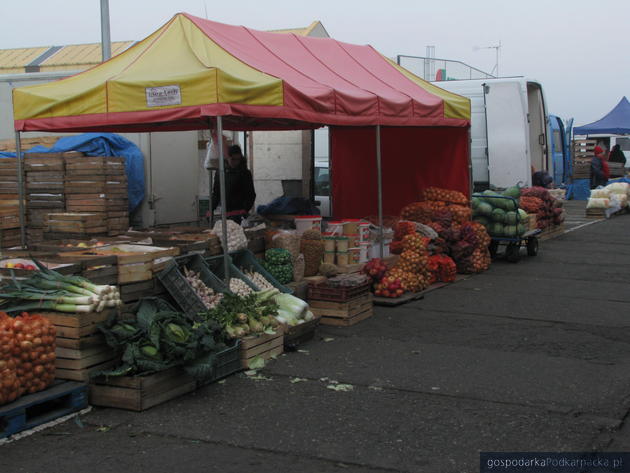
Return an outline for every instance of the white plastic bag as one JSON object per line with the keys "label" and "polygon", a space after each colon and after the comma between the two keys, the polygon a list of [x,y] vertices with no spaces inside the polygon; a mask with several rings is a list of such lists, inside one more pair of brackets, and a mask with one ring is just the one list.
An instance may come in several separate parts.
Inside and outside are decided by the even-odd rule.
{"label": "white plastic bag", "polygon": [[609,193],[620,194],[625,194],[627,195],[630,191],[630,184],[623,182],[616,182],[608,185],[603,189],[607,190]]}
{"label": "white plastic bag", "polygon": [[[204,167],[207,169],[219,169],[219,153],[218,138],[216,130],[212,130],[210,139],[207,143],[206,148],[206,155],[204,159]],[[227,156],[228,145],[226,137],[222,135],[223,143],[223,148],[224,156]]]}
{"label": "white plastic bag", "polygon": [[222,221],[218,220],[215,224],[212,231],[220,239],[222,247],[225,251],[227,246],[227,251],[230,252],[247,248],[248,242],[243,229],[238,223],[228,219],[227,222],[227,237],[228,241],[226,245],[223,240]]}
{"label": "white plastic bag", "polygon": [[607,198],[589,198],[586,209],[606,209],[610,207],[610,200]]}
{"label": "white plastic bag", "polygon": [[611,191],[607,188],[599,188],[597,189],[592,189],[590,193],[590,197],[593,198],[606,198],[606,199],[610,198],[610,195]]}

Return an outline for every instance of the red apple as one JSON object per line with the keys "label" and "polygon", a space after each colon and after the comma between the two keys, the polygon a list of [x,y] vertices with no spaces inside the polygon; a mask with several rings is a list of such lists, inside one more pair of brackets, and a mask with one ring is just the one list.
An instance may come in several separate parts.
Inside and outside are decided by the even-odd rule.
{"label": "red apple", "polygon": [[14,266],[15,269],[25,269],[25,265],[22,263],[16,263]]}

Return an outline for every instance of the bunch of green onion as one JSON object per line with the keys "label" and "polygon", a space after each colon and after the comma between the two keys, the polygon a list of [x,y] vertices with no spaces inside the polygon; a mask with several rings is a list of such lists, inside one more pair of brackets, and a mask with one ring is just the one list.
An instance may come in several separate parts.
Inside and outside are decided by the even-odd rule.
{"label": "bunch of green onion", "polygon": [[89,280],[80,276],[66,276],[38,264],[40,270],[23,282],[13,278],[10,283],[0,289],[1,307],[7,311],[54,310],[54,311],[83,313],[90,312],[99,312],[108,307],[116,307],[122,304],[119,291],[116,286],[92,284]]}

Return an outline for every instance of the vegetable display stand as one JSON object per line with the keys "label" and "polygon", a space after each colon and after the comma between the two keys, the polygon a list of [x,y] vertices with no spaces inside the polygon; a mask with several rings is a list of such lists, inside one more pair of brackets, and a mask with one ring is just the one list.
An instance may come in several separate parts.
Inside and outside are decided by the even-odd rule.
{"label": "vegetable display stand", "polygon": [[233,346],[227,348],[221,351],[216,354],[216,364],[211,379],[197,382],[198,387],[204,386],[215,382],[239,371],[242,369],[242,365],[240,355],[240,349],[241,341],[237,339]]}
{"label": "vegetable display stand", "polygon": [[152,407],[193,391],[197,388],[197,382],[180,368],[176,367],[164,371],[144,376],[136,376],[106,377],[102,376],[92,379],[90,387],[90,404],[98,406],[111,407],[135,411],[143,411]]}
{"label": "vegetable display stand", "polygon": [[[238,250],[240,251],[233,252],[229,254],[233,263],[241,272],[248,271],[256,272],[260,274],[270,283],[281,292],[286,293],[293,293],[292,289],[278,282],[261,264],[250,250]],[[264,289],[259,287],[258,289]]]}
{"label": "vegetable display stand", "polygon": [[273,357],[282,354],[284,350],[284,334],[282,330],[277,330],[276,334],[262,334],[258,336],[249,336],[241,339],[240,352],[240,358],[243,369],[248,369],[253,360],[260,358],[264,360],[268,360]]}
{"label": "vegetable display stand", "polygon": [[56,312],[41,312],[42,316],[50,320],[57,330],[56,347],[55,378],[79,381],[88,381],[91,374],[118,364],[118,358],[113,349],[106,344],[104,338],[97,329],[97,324],[105,321],[112,313],[111,309],[97,313],[82,313],[72,314]]}
{"label": "vegetable display stand", "polygon": [[202,257],[197,254],[192,254],[178,257],[167,266],[158,276],[165,289],[173,298],[181,309],[187,314],[193,316],[201,312],[208,310],[202,300],[183,274],[183,267],[199,274],[200,279],[208,287],[217,292],[227,292],[226,286],[210,270]]}
{"label": "vegetable display stand", "polygon": [[313,300],[309,299],[309,305],[312,312],[317,316],[321,316],[321,324],[325,325],[342,326],[351,326],[368,318],[373,315],[373,297],[371,293],[367,292],[346,302],[333,302],[325,300]]}
{"label": "vegetable display stand", "polygon": [[317,328],[319,325],[322,317],[316,315],[313,320],[293,326],[288,326],[285,331],[284,338],[284,347],[285,351],[294,351],[303,344],[313,339]]}
{"label": "vegetable display stand", "polygon": [[0,407],[0,439],[6,438],[10,436],[55,420],[59,418],[80,411],[88,406],[87,384],[72,382],[56,382],[45,390],[36,393],[23,396],[11,403]]}

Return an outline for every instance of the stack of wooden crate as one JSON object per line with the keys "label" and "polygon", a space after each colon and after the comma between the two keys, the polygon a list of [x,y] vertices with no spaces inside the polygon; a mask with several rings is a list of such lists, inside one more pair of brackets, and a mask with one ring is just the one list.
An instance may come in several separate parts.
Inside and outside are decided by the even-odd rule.
{"label": "stack of wooden crate", "polygon": [[111,347],[107,345],[103,336],[98,329],[97,325],[107,320],[112,314],[112,309],[97,313],[74,313],[44,312],[40,314],[49,319],[56,328],[57,332],[56,343],[56,378],[70,380],[88,382],[92,373],[111,368],[119,363],[119,358]]}
{"label": "stack of wooden crate", "polygon": [[46,215],[44,222],[46,239],[61,239],[65,238],[88,239],[98,236],[102,236],[107,235],[107,228],[100,214],[96,213],[74,213],[68,212],[66,213],[50,213]]}
{"label": "stack of wooden crate", "polygon": [[127,179],[125,171],[125,158],[115,157],[84,157],[80,158],[68,157],[65,161],[66,170],[65,179],[66,209],[70,212],[87,212],[99,214],[105,223],[109,235],[117,235],[127,231],[129,224],[127,185]]}
{"label": "stack of wooden crate", "polygon": [[596,140],[573,140],[573,173],[572,175],[573,179],[586,179],[590,178],[590,169],[591,161],[594,155],[594,149],[596,145]]}
{"label": "stack of wooden crate", "polygon": [[0,247],[4,248],[19,245],[20,241],[19,207],[17,162],[16,158],[2,158],[0,161]]}
{"label": "stack of wooden crate", "polygon": [[[32,244],[42,241],[43,237],[46,215],[50,213],[60,213],[65,211],[64,182],[64,159],[61,153],[27,153],[24,162],[26,187],[27,243]],[[70,153],[74,155],[80,155],[80,153]]]}

